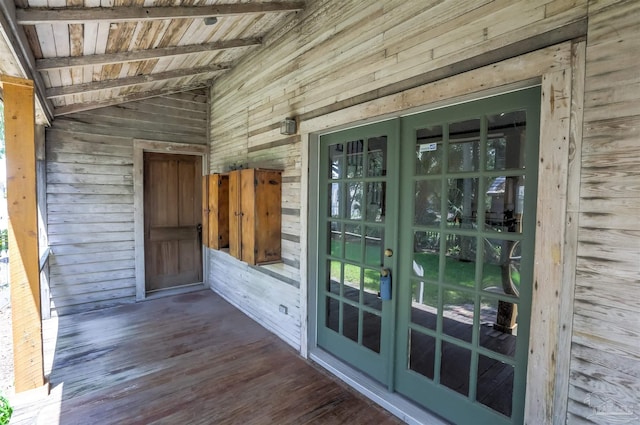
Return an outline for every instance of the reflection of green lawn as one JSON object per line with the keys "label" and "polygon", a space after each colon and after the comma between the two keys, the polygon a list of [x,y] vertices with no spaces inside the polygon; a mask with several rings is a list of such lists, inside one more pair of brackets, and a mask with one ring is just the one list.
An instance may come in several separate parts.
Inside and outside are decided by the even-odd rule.
{"label": "reflection of green lawn", "polygon": [[[445,262],[444,283],[459,285],[465,289],[469,289],[473,290],[475,286],[475,270],[476,264],[473,262],[464,262],[450,257],[446,257]],[[438,283],[439,254],[431,253],[414,253],[414,262],[424,270],[424,281],[429,282]],[[501,267],[495,264],[485,263],[483,267],[482,288],[493,286],[502,287],[502,278]],[[470,292],[445,289],[443,292],[443,305],[454,304],[458,305],[463,304],[473,303],[473,296]],[[426,303],[431,304],[428,300],[437,300],[437,296],[438,286],[434,284],[425,284],[424,291],[424,299]],[[516,273],[513,278],[515,284],[519,286],[519,274]],[[416,294],[418,283],[412,284],[414,294]]]}
{"label": "reflection of green lawn", "polygon": [[[415,268],[421,267],[424,272],[424,303],[431,304],[428,300],[437,300],[439,258],[438,254],[425,252],[414,254]],[[475,262],[464,262],[448,256],[445,263],[444,282],[450,284],[459,285],[463,289],[473,290],[475,286]],[[502,275],[500,266],[486,262],[483,267],[482,287],[502,287]],[[471,292],[446,289],[443,292],[443,305],[452,304],[459,305],[473,303],[473,296]],[[374,292],[379,291],[379,268],[364,268],[364,289]],[[358,288],[361,277],[361,267],[348,264],[344,265],[344,284]],[[360,244],[347,242],[345,246],[345,258],[355,261],[360,261],[362,253]],[[375,266],[380,263],[381,251],[380,246],[370,246],[366,253],[366,264]],[[331,269],[331,276],[340,276],[340,262],[332,262]],[[340,256],[340,241],[332,241],[332,255]],[[419,283],[415,282],[411,285],[414,296],[417,292]],[[519,287],[519,273],[512,276],[515,284]]]}

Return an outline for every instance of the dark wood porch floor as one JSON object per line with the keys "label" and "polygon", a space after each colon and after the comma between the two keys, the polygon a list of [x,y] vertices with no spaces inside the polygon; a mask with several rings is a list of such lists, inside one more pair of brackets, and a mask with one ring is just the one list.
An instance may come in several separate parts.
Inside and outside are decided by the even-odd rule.
{"label": "dark wood porch floor", "polygon": [[47,356],[52,356],[51,393],[47,399],[17,407],[11,424],[232,424],[397,424],[401,422],[297,355],[293,349],[210,291],[201,291],[106,310],[61,317],[56,326],[45,325]]}

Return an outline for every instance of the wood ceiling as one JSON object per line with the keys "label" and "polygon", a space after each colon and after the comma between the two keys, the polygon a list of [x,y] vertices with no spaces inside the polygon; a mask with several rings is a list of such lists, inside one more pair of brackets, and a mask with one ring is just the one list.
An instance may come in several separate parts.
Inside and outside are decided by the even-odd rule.
{"label": "wood ceiling", "polygon": [[[50,117],[181,91],[208,86],[243,57],[260,46],[264,37],[290,15],[304,8],[304,1],[198,0],[14,0],[2,0],[1,8],[5,38],[14,38],[13,49],[22,53],[23,66],[31,69],[40,98],[41,108]],[[217,17],[217,24],[205,25],[205,18]]]}

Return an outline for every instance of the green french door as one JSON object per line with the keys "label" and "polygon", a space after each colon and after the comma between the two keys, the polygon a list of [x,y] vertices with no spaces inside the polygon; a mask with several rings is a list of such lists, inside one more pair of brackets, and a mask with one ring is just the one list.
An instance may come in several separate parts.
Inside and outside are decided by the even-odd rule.
{"label": "green french door", "polygon": [[[322,136],[320,142],[317,341],[320,347],[384,384],[391,392],[397,392],[455,423],[517,424],[523,422],[533,272],[540,101],[540,88],[532,88]],[[380,284],[382,275],[391,276],[391,300],[386,300]]]}
{"label": "green french door", "polygon": [[381,269],[395,269],[395,258],[389,253],[395,248],[398,204],[397,182],[398,172],[399,123],[395,120],[326,135],[321,138],[319,218],[320,226],[318,245],[319,253],[319,311],[318,345],[384,383],[389,382],[393,365],[389,360],[393,355],[392,327],[394,323],[394,304],[379,297]]}

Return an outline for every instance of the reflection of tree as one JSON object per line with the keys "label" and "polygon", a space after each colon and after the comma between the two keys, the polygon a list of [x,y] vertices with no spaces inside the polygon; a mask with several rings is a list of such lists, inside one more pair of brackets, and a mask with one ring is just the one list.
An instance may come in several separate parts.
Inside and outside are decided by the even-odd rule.
{"label": "reflection of tree", "polygon": [[[415,193],[415,215],[414,219],[416,224],[427,225],[435,224],[440,214],[441,198],[441,194],[439,188],[439,180],[424,180],[416,182]],[[419,144],[416,153],[416,175],[428,175],[439,174],[441,171],[441,154],[438,150],[421,152]]]}
{"label": "reflection of tree", "polygon": [[487,142],[488,147],[487,154],[487,170],[503,169],[505,165],[504,162],[506,146],[506,140],[503,136],[498,138],[490,139]]}
{"label": "reflection of tree", "polygon": [[386,137],[380,137],[380,138],[368,140],[368,177],[377,176],[386,176],[386,166],[385,162],[386,154]]}
{"label": "reflection of tree", "polygon": [[[450,143],[448,163],[449,163],[449,171],[465,171],[478,170],[479,162],[479,145],[478,141],[471,141],[473,142],[455,143]],[[476,134],[475,130],[473,133]]]}
{"label": "reflection of tree", "polygon": [[347,218],[354,219],[360,219],[362,216],[362,190],[363,182],[349,182],[347,185],[348,188],[346,192],[347,197],[346,202],[347,210],[346,212]]}

